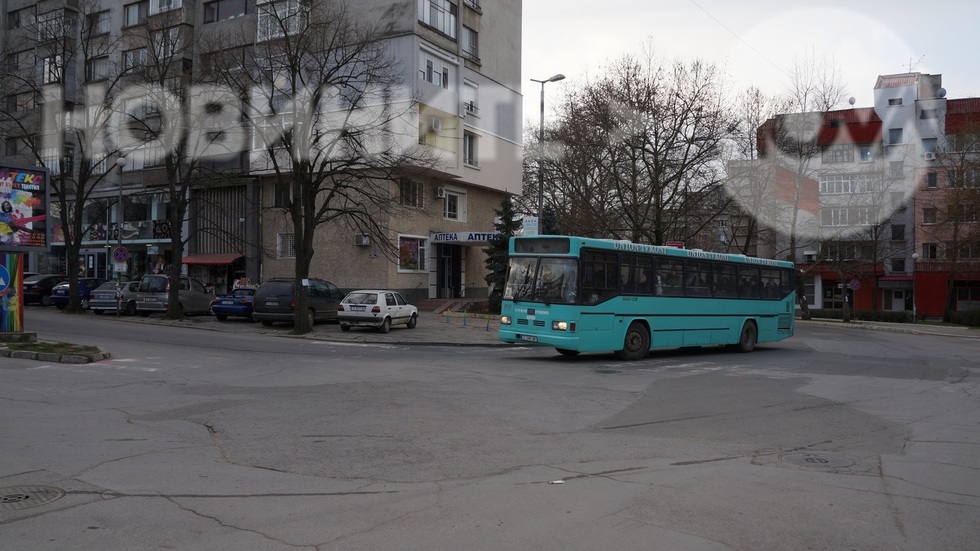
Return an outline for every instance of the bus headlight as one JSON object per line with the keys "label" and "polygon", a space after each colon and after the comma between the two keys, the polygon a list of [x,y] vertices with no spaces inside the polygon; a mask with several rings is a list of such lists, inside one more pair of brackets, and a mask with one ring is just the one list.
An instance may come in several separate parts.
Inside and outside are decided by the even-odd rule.
{"label": "bus headlight", "polygon": [[512,321],[511,316],[507,315],[502,315],[500,318],[500,323],[503,325],[511,325]]}
{"label": "bus headlight", "polygon": [[575,331],[575,324],[564,321],[552,321],[552,330],[557,331]]}

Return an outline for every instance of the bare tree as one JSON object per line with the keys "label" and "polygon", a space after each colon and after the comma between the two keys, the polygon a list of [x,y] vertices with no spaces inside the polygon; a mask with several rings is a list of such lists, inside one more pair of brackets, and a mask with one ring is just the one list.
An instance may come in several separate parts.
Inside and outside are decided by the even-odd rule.
{"label": "bare tree", "polygon": [[[35,48],[29,57],[40,59],[41,74],[6,65],[1,86],[5,97],[17,97],[15,104],[0,112],[0,128],[5,136],[13,136],[20,149],[20,157],[32,163],[48,167],[53,198],[52,215],[59,219],[66,252],[66,270],[70,286],[70,298],[65,312],[76,313],[81,311],[78,267],[82,243],[110,205],[109,201],[93,199],[93,194],[102,189],[116,153],[107,130],[112,111],[112,99],[119,89],[122,72],[113,58],[118,51],[118,41],[109,35],[109,13],[99,2],[81,2],[76,10],[58,8],[21,21],[20,38],[32,40]],[[13,35],[5,43],[5,49],[12,52],[21,46]]]}
{"label": "bare tree", "polygon": [[689,239],[713,225],[719,210],[706,208],[717,195],[722,179],[720,164],[723,142],[735,126],[722,97],[722,75],[716,67],[697,61],[687,64],[681,62],[663,63],[649,52],[641,59],[628,56],[613,64],[606,74],[567,99],[561,109],[561,121],[554,134],[563,143],[562,153],[549,163],[546,196],[559,212],[572,212],[589,219],[588,228],[601,236],[660,244],[670,239]]}
{"label": "bare tree", "polygon": [[[328,1],[282,5],[277,3],[258,4],[258,40],[243,35],[217,37],[208,44],[208,73],[243,101],[239,105],[253,135],[252,174],[266,175],[274,181],[283,212],[294,234],[296,282],[308,279],[314,253],[314,236],[319,227],[347,228],[374,236],[387,254],[397,254],[387,226],[391,214],[399,208],[393,190],[398,180],[432,164],[433,156],[419,144],[417,102],[402,82],[398,65],[388,50],[381,29],[358,23],[343,2]],[[299,334],[310,332],[312,323],[307,310],[307,288],[297,285],[294,331]]]}

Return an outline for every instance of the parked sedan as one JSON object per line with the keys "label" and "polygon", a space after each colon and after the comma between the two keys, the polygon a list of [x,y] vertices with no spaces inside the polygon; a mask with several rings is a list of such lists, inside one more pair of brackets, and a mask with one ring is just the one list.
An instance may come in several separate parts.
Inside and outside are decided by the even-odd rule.
{"label": "parked sedan", "polygon": [[40,274],[23,279],[23,304],[39,303],[44,306],[50,305],[50,295],[53,288],[57,285],[67,280],[67,276],[63,275],[47,274]]}
{"label": "parked sedan", "polygon": [[105,283],[94,290],[89,301],[89,309],[98,314],[105,312],[116,312],[119,308],[121,314],[130,315],[136,315],[136,298],[139,285],[139,281],[122,282],[121,285],[117,282],[110,281]]}
{"label": "parked sedan", "polygon": [[380,333],[387,333],[392,325],[405,324],[409,329],[416,328],[418,313],[416,306],[409,304],[399,292],[380,290],[358,290],[351,292],[343,299],[338,307],[338,320],[343,331],[349,331],[352,326],[377,328]]}
{"label": "parked sedan", "polygon": [[229,317],[243,317],[251,321],[256,321],[253,317],[253,305],[256,289],[249,287],[240,287],[234,289],[228,293],[219,296],[214,299],[211,304],[211,310],[218,321],[224,321]]}
{"label": "parked sedan", "polygon": [[[105,283],[105,280],[101,278],[93,278],[83,277],[78,279],[79,293],[81,301],[81,307],[84,311],[89,308],[90,304],[91,293],[98,287]],[[50,302],[60,310],[66,308],[70,300],[70,283],[66,281],[57,285],[52,289],[50,297]]]}

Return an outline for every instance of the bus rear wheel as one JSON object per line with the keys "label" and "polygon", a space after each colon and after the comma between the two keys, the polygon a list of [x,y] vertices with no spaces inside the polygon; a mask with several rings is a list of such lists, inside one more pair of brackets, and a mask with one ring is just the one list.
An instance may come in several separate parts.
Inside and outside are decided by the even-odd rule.
{"label": "bus rear wheel", "polygon": [[616,351],[616,356],[620,359],[626,361],[632,361],[645,358],[649,352],[650,346],[650,336],[648,331],[644,325],[638,322],[632,322],[628,328],[625,336],[623,349]]}
{"label": "bus rear wheel", "polygon": [[576,356],[581,352],[574,350],[560,348],[556,348],[557,352],[564,356]]}
{"label": "bus rear wheel", "polygon": [[746,353],[751,352],[754,348],[757,342],[757,328],[754,321],[745,321],[741,332],[739,342],[734,346],[739,352]]}

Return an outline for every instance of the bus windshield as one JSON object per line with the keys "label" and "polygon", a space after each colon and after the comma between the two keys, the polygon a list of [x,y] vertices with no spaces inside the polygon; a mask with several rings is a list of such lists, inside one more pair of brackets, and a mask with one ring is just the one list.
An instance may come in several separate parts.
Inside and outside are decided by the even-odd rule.
{"label": "bus windshield", "polygon": [[508,279],[504,291],[504,299],[518,301],[534,301],[548,303],[576,303],[577,297],[578,265],[576,259],[545,257],[519,257],[510,259]]}

